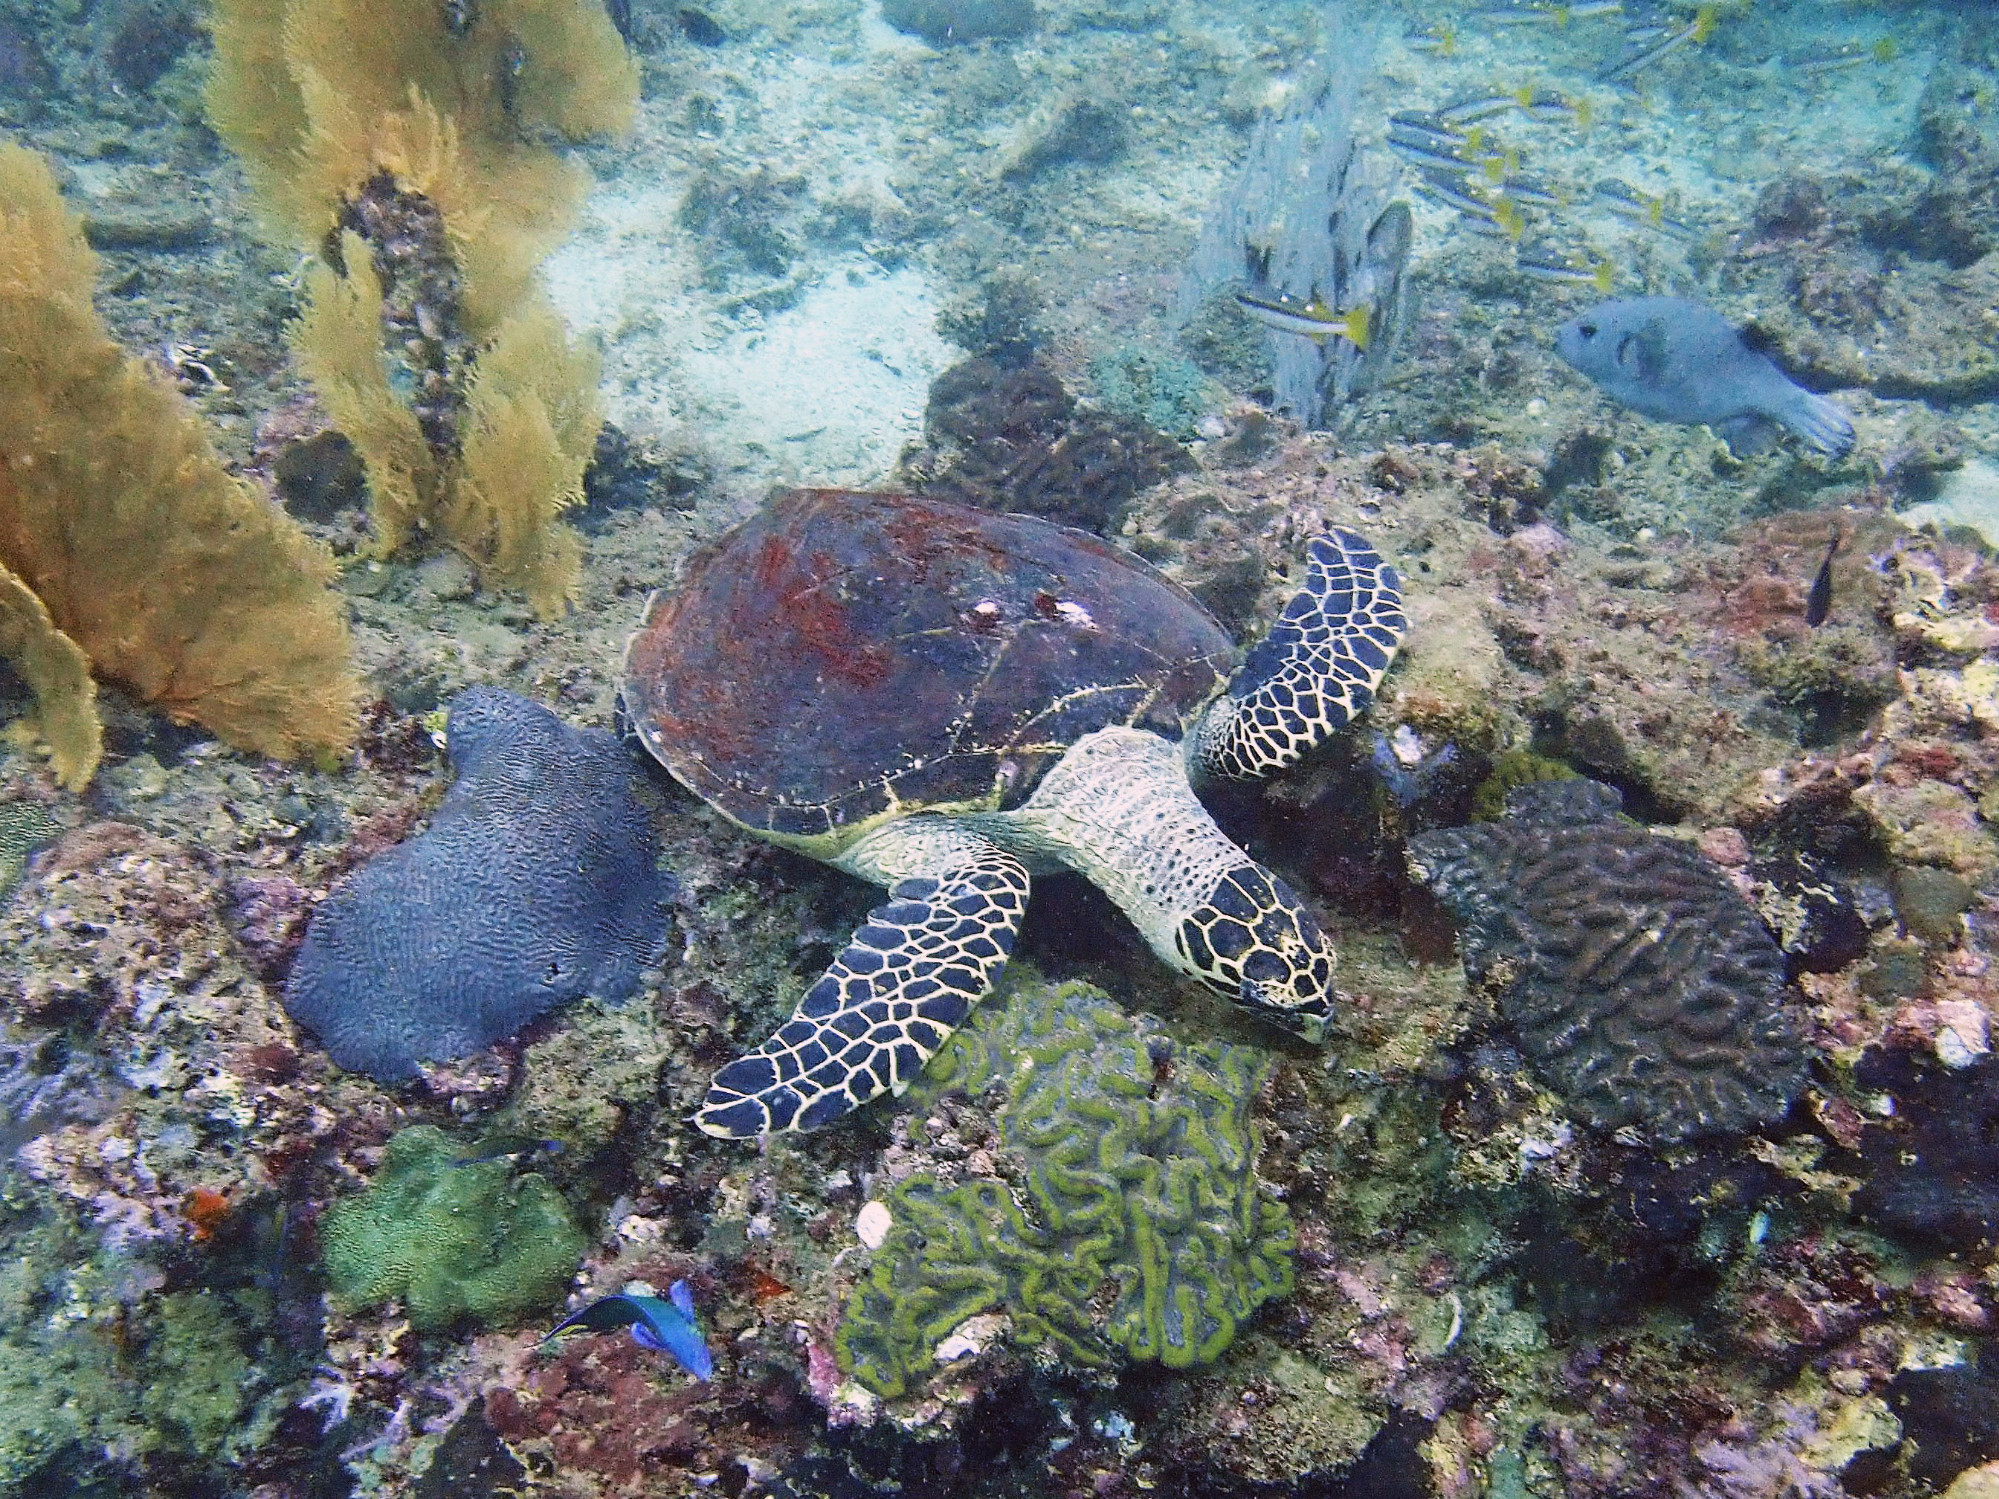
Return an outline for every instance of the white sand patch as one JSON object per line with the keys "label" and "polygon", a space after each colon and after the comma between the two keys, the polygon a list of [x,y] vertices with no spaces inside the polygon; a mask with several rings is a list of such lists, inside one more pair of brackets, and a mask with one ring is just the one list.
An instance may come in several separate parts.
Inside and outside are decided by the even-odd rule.
{"label": "white sand patch", "polygon": [[960,354],[934,332],[939,301],[926,273],[908,265],[890,271],[858,252],[819,264],[793,306],[765,314],[747,306],[727,311],[700,285],[690,248],[673,227],[677,192],[655,187],[637,192],[605,188],[591,199],[586,228],[547,266],[551,293],[573,329],[598,339],[603,349],[603,391],[608,418],[628,431],[682,442],[697,441],[739,493],[790,483],[864,485],[884,478],[907,444],[920,438],[928,383]]}
{"label": "white sand patch", "polygon": [[909,267],[886,273],[859,256],[843,269],[837,268],[791,308],[764,317],[745,310],[733,332],[682,351],[680,372],[691,399],[704,418],[720,424],[747,452],[742,466],[780,482],[861,485],[883,478],[908,444],[920,438],[929,383],[958,355],[934,331],[937,305],[925,275]]}
{"label": "white sand patch", "polygon": [[1932,523],[1944,526],[1962,526],[1978,531],[1989,544],[1999,548],[1999,466],[1980,458],[1971,458],[1959,468],[1943,475],[1936,498],[1898,511],[1898,517],[1914,527]]}
{"label": "white sand patch", "polygon": [[[604,355],[602,388],[607,418],[631,434],[705,452],[723,486],[725,510],[781,484],[869,485],[881,481],[920,432],[928,384],[960,354],[934,332],[939,296],[928,271],[889,253],[907,212],[891,187],[897,144],[869,68],[847,41],[816,57],[775,50],[685,64],[717,70],[701,84],[731,112],[745,96],[756,101],[718,140],[686,131],[684,98],[666,89],[645,103],[633,138],[586,203],[577,231],[545,267],[550,294],[574,330],[598,341]],[[762,158],[802,177],[822,215],[851,203],[873,231],[865,245],[810,245],[767,285],[705,285],[700,243],[680,219],[688,187],[713,163],[737,172]]]}

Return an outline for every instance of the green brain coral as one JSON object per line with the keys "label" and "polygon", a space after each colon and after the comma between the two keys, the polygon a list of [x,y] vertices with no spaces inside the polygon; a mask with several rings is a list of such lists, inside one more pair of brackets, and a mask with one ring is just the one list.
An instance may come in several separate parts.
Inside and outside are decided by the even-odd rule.
{"label": "green brain coral", "polygon": [[562,1295],[587,1244],[560,1194],[540,1175],[514,1176],[506,1160],[465,1160],[458,1144],[442,1130],[428,1125],[406,1128],[391,1139],[380,1171],[367,1190],[330,1208],[320,1226],[329,1283],[337,1303],[352,1309],[405,1297],[410,1324],[421,1330],[439,1329],[461,1321],[495,1324],[548,1305]]}
{"label": "green brain coral", "polygon": [[1184,1367],[1216,1359],[1254,1309],[1292,1288],[1292,1226],[1287,1208],[1258,1194],[1254,1165],[1259,1142],[1249,1116],[1269,1064],[1252,1048],[1216,1043],[1180,1046],[1147,1017],[1132,1018],[1093,987],[1022,982],[989,1000],[949,1042],[913,1090],[919,1107],[948,1091],[981,1092],[998,1083],[1006,1094],[997,1116],[1002,1142],[1019,1169],[1019,1185],[982,1178],[948,1185],[925,1173],[903,1180],[887,1195],[893,1226],[846,1310],[835,1341],[842,1368],[879,1394],[897,1396],[932,1360],[937,1343],[971,1315],[1004,1306],[1021,1336],[1051,1343],[1075,1362],[1102,1366],[1119,1350],[1131,1358]]}

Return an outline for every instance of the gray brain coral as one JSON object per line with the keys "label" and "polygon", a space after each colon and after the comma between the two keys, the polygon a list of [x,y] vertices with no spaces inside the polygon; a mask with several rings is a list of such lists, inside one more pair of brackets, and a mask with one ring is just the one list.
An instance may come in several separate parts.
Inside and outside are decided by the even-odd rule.
{"label": "gray brain coral", "polygon": [[318,1037],[339,1065],[388,1081],[412,1076],[421,1062],[467,1055],[509,1036],[540,1013],[586,994],[625,999],[663,950],[670,879],[655,867],[649,815],[633,793],[634,763],[616,737],[603,731],[571,729],[539,704],[492,687],[473,687],[450,702],[447,752],[457,777],[426,831],[376,858],[335,889],[314,916],[292,972],[284,1002],[292,1017]]}
{"label": "gray brain coral", "polygon": [[1409,842],[1409,865],[1463,925],[1461,952],[1471,982],[1497,986],[1500,1010],[1547,1081],[1587,1122],[1602,1128],[1636,1127],[1663,1143],[1746,1129],[1781,1116],[1805,1079],[1804,1043],[1784,1007],[1785,969],[1780,950],[1748,904],[1696,850],[1624,821],[1617,792],[1591,781],[1538,782],[1512,791],[1503,821],[1420,835]]}

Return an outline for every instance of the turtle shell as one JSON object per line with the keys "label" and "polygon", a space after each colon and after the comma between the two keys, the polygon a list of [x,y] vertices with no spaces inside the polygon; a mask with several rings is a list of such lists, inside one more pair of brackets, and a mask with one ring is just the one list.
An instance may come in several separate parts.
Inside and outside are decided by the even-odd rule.
{"label": "turtle shell", "polygon": [[1026,516],[998,514],[905,495],[807,489],[789,492],[694,556],[676,590],[654,596],[626,652],[622,698],[637,737],[679,780],[742,825],[827,852],[889,810],[1004,808],[1018,804],[1075,740],[1110,725],[1135,725],[1177,738],[1192,714],[1221,688],[1238,655],[1225,630],[1188,594],[1146,564],[1095,536]]}

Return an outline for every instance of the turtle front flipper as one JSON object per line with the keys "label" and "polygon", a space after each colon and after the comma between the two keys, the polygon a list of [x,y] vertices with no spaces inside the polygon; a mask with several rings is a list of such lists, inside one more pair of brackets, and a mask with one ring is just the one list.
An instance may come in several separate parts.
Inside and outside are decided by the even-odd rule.
{"label": "turtle front flipper", "polygon": [[695,1122],[707,1134],[733,1139],[820,1128],[884,1092],[902,1093],[996,980],[1011,951],[1026,904],[1030,878],[1022,863],[987,839],[937,818],[917,816],[888,824],[854,846],[837,863],[890,889],[890,900],[875,909],[827,971],[802,997],[791,1019],[757,1049],[717,1072]]}
{"label": "turtle front flipper", "polygon": [[1224,694],[1211,704],[1191,738],[1190,768],[1204,774],[1232,779],[1256,779],[1290,764],[1366,709],[1406,630],[1399,576],[1358,533],[1337,528],[1308,542],[1306,583],[1287,603],[1267,636],[1249,651]]}

